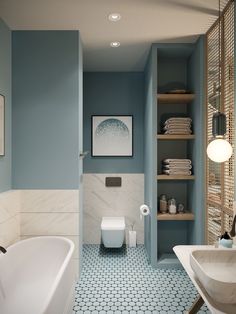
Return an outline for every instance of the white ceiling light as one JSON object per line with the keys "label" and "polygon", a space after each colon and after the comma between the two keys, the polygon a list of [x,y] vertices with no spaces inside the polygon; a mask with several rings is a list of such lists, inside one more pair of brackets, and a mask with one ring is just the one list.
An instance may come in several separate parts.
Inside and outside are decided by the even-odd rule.
{"label": "white ceiling light", "polygon": [[118,13],[111,13],[108,17],[110,21],[115,22],[120,20],[121,19],[121,15]]}
{"label": "white ceiling light", "polygon": [[120,46],[120,42],[116,41],[112,42],[110,44],[111,47],[116,48]]}

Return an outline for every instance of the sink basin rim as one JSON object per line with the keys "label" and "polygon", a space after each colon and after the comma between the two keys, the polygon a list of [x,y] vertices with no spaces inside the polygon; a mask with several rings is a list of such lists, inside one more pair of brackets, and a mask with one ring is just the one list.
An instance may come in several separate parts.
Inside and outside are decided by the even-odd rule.
{"label": "sink basin rim", "polygon": [[[203,254],[207,252],[212,252],[220,254],[220,252],[224,253],[225,254],[229,254],[233,252],[234,252],[236,258],[236,249],[222,248],[223,249],[219,248],[221,249],[216,249],[200,250],[202,249],[193,250],[191,253],[192,257],[198,262],[200,268],[201,268],[203,272],[204,270],[202,266],[194,255],[196,255],[194,254],[200,252],[202,253],[203,251]],[[229,283],[234,284],[236,284],[236,277],[231,277],[233,281],[224,280],[212,277],[212,276],[208,274],[209,277],[213,280],[220,281],[218,282],[229,284]]]}
{"label": "sink basin rim", "polygon": [[236,304],[236,278],[234,282],[225,281],[215,278],[208,273],[207,274],[207,270],[202,267],[201,262],[197,258],[196,254],[199,253],[207,256],[207,254],[216,254],[219,256],[220,252],[227,254],[231,253],[236,254],[236,249],[225,249],[209,249],[205,250],[197,249],[192,251],[190,255],[190,264],[196,276],[199,280],[209,295],[216,301],[220,303],[231,304]]}

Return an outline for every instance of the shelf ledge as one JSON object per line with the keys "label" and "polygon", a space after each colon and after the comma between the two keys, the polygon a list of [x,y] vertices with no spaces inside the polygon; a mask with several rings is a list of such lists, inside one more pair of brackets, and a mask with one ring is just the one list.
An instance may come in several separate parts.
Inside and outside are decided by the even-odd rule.
{"label": "shelf ledge", "polygon": [[189,103],[193,101],[195,97],[195,94],[157,94],[158,105],[159,104],[185,104]]}
{"label": "shelf ledge", "polygon": [[190,140],[195,139],[195,135],[191,134],[192,135],[175,134],[176,135],[162,134],[157,134],[157,139],[162,140]]}
{"label": "shelf ledge", "polygon": [[167,214],[169,213],[164,214],[160,213],[157,214],[157,220],[162,221],[190,221],[194,220],[194,214],[190,212],[185,212],[187,213]]}
{"label": "shelf ledge", "polygon": [[157,180],[194,180],[195,178],[195,176],[193,175],[188,176],[190,175],[164,175],[160,174],[162,175],[157,175]]}

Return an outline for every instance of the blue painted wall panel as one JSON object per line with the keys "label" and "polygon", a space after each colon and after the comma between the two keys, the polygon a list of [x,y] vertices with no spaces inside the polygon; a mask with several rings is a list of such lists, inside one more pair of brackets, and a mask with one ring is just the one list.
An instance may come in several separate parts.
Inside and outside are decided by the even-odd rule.
{"label": "blue painted wall panel", "polygon": [[157,183],[156,179],[157,169],[157,142],[156,138],[157,130],[157,107],[156,100],[157,78],[157,51],[155,47],[152,47],[148,59],[145,69],[145,101],[144,124],[144,162],[145,202],[149,207],[151,211],[150,215],[144,218],[144,239],[149,261],[154,268],[157,264],[157,221],[156,217],[157,213]]}
{"label": "blue painted wall panel", "polygon": [[195,181],[189,184],[188,194],[189,196],[189,206],[193,211],[195,215],[195,220],[189,224],[189,241],[193,244],[205,244],[205,209],[206,205],[205,200],[205,163],[206,153],[205,146],[206,148],[205,140],[206,136],[205,125],[205,83],[205,37],[201,36],[195,45],[195,49],[189,61],[188,74],[189,88],[195,92],[195,98],[190,107],[189,105],[191,115],[193,119],[193,125],[195,136],[195,141],[189,143],[189,149],[191,153],[194,167]]}
{"label": "blue painted wall panel", "polygon": [[[79,122],[79,152],[81,153],[83,150],[83,56],[82,43],[79,37],[78,46],[78,60],[79,82],[79,110],[78,114],[79,114],[78,118]],[[79,240],[79,275],[81,275],[83,260],[82,256],[83,246],[83,192],[83,158],[79,158],[79,229],[80,233]]]}
{"label": "blue painted wall panel", "polygon": [[13,188],[18,189],[71,189],[78,188],[79,183],[78,162],[79,149],[78,144],[79,129],[78,124],[79,96],[78,85],[79,68],[78,59],[79,35],[78,31],[14,31],[13,36],[13,56],[12,60],[13,74]]}
{"label": "blue painted wall panel", "polygon": [[[97,73],[89,72],[84,74],[84,150],[90,152],[88,156],[84,159],[84,173],[143,173],[143,114],[144,92],[144,78],[143,73],[136,72],[110,73],[95,72]],[[134,157],[91,157],[91,115],[133,115],[134,132],[133,136],[134,150]]]}
{"label": "blue painted wall panel", "polygon": [[5,95],[5,156],[0,156],[0,192],[2,192],[11,189],[11,164],[12,152],[11,135],[11,112],[12,108],[11,93],[11,31],[4,22],[0,18],[0,94]]}

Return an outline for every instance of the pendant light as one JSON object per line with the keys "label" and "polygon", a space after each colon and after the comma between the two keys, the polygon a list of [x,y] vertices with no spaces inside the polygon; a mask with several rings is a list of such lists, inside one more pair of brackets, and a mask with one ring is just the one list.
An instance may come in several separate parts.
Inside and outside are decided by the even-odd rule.
{"label": "pendant light", "polygon": [[212,124],[212,128],[213,140],[208,144],[207,151],[208,158],[215,162],[220,163],[224,162],[228,160],[229,160],[232,155],[233,151],[231,144],[224,138],[226,131],[226,117],[224,113],[220,112],[221,102],[221,81],[220,77],[221,65],[221,42],[220,25],[221,17],[220,4],[220,0],[219,1],[219,57],[218,55],[219,61],[219,79],[218,94],[219,92],[218,111],[213,115]]}

